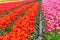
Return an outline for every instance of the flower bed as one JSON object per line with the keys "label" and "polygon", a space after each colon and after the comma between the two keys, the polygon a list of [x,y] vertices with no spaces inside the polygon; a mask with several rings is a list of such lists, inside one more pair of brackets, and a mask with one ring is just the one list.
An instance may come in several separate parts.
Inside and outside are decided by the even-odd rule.
{"label": "flower bed", "polygon": [[[13,3],[0,4],[0,5],[3,5],[1,6],[1,10],[0,11],[1,11],[1,14],[0,15],[2,15],[0,18],[0,40],[37,40],[38,36],[39,36],[39,12],[38,12],[38,8],[40,7],[40,2],[32,2],[27,4],[23,4],[23,3],[20,4],[19,2],[18,3],[14,3],[14,2]],[[9,10],[13,10],[7,13],[7,11],[9,11]],[[7,14],[4,14],[5,11]],[[3,12],[3,15],[2,15]],[[5,7],[7,7],[5,8]],[[2,11],[2,10],[4,10]],[[10,5],[9,5],[10,4]],[[7,6],[6,5],[7,5]],[[10,6],[10,7],[9,7]],[[7,9],[6,8],[7,8]]]}
{"label": "flower bed", "polygon": [[43,0],[42,3],[42,16],[43,28],[43,40],[60,40],[60,4],[59,0],[55,1],[57,0]]}

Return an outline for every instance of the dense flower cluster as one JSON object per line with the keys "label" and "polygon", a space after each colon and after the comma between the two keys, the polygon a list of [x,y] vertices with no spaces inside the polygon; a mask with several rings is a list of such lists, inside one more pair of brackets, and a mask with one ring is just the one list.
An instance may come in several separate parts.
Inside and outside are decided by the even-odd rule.
{"label": "dense flower cluster", "polygon": [[14,11],[9,13],[9,14],[4,16],[0,18],[0,29],[5,29],[7,26],[8,25],[12,22],[10,21],[12,21],[17,18],[20,13],[21,15],[23,11],[24,11],[33,5],[33,3],[27,5],[25,5],[20,8],[18,8],[18,9]]}
{"label": "dense flower cluster", "polygon": [[[38,6],[38,4],[39,3],[35,4],[32,8],[28,9],[23,17],[18,20],[12,28],[13,31],[17,30],[14,28],[21,28],[19,29],[25,31],[25,32],[30,34],[31,33],[34,31],[34,23],[35,17],[37,13]],[[37,7],[34,8],[34,6],[37,6]],[[30,12],[31,12],[31,13],[30,14]]]}
{"label": "dense flower cluster", "polygon": [[42,22],[46,22],[46,25],[44,27],[45,30],[51,33],[53,32],[51,31],[57,30],[59,34],[60,32],[60,25],[59,27],[60,21],[60,4],[59,0],[43,0],[42,5],[42,11],[44,16],[42,16],[43,18]]}
{"label": "dense flower cluster", "polygon": [[[24,15],[24,16],[20,18],[17,20],[16,20],[15,24],[11,27],[11,31],[9,33],[5,34],[3,34],[0,38],[0,40],[30,40],[29,35],[30,37],[30,34],[34,32],[34,25],[35,21],[34,23],[35,19],[35,16],[37,16],[38,6],[39,6],[39,2],[36,2],[33,6],[33,3],[31,3],[27,5],[22,6],[22,7],[17,10],[15,10],[15,11],[10,13],[2,18],[1,19],[1,23],[0,24],[5,24],[5,25],[10,23],[10,22],[16,18],[17,18],[17,16],[23,12],[23,11],[27,9],[27,10]],[[30,8],[29,9],[29,7],[30,7]],[[2,20],[3,20],[3,21],[2,22]],[[6,22],[6,20],[7,20],[7,21]]]}
{"label": "dense flower cluster", "polygon": [[7,11],[12,10],[15,8],[20,7],[18,6],[22,6],[22,4],[18,3],[7,3],[3,4],[4,3],[0,4],[0,14],[2,14]]}

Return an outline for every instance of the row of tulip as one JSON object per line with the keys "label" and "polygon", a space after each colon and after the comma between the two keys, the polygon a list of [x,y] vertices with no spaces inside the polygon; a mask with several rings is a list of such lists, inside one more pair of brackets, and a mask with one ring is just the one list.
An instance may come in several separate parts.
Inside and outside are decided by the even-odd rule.
{"label": "row of tulip", "polygon": [[[11,31],[9,33],[5,34],[3,34],[0,38],[0,40],[32,40],[30,38],[31,32],[32,34],[35,30],[34,26],[35,24],[35,19],[36,21],[35,17],[39,14],[37,14],[39,5],[40,3],[39,2],[35,2],[35,4],[33,3],[31,3],[27,5],[25,5],[18,9],[12,12],[5,16],[1,18],[0,19],[1,23],[0,24],[1,26],[0,27],[1,29],[5,29],[7,26],[8,25],[10,24],[12,20],[15,20],[18,16],[19,15],[23,13],[21,12],[25,12],[24,11],[26,12],[23,14],[25,15],[15,21],[14,25],[11,27]],[[34,4],[34,5],[33,6],[33,4]],[[3,20],[3,21],[2,22],[2,20]],[[25,10],[26,10],[26,11],[25,11]]]}
{"label": "row of tulip", "polygon": [[19,8],[14,11],[9,13],[9,14],[4,16],[0,18],[0,29],[5,29],[7,26],[8,25],[12,22],[10,21],[12,21],[17,18],[20,13],[21,16],[22,12],[23,12],[27,9],[33,5],[33,3],[30,4],[26,5],[25,5]]}
{"label": "row of tulip", "polygon": [[8,11],[11,10],[12,10],[18,7],[24,5],[19,3],[15,3],[11,2],[13,3],[6,3],[2,4],[4,3],[0,4],[0,14],[4,14],[3,13]]}

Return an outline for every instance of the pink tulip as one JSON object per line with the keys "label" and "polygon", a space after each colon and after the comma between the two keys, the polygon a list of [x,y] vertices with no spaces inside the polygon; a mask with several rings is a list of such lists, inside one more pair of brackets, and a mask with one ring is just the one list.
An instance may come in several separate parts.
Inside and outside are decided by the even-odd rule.
{"label": "pink tulip", "polygon": [[60,35],[60,32],[57,33]]}
{"label": "pink tulip", "polygon": [[50,29],[46,30],[49,32],[52,32],[52,30]]}

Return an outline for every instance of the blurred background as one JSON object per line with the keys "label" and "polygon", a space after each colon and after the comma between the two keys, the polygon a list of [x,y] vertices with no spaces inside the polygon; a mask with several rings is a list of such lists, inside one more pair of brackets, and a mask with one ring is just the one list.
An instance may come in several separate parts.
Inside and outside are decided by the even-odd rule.
{"label": "blurred background", "polygon": [[0,3],[4,2],[8,2],[19,1],[31,2],[34,1],[41,1],[39,0],[0,0]]}
{"label": "blurred background", "polygon": [[0,2],[4,2],[13,1],[36,1],[34,0],[0,0]]}

